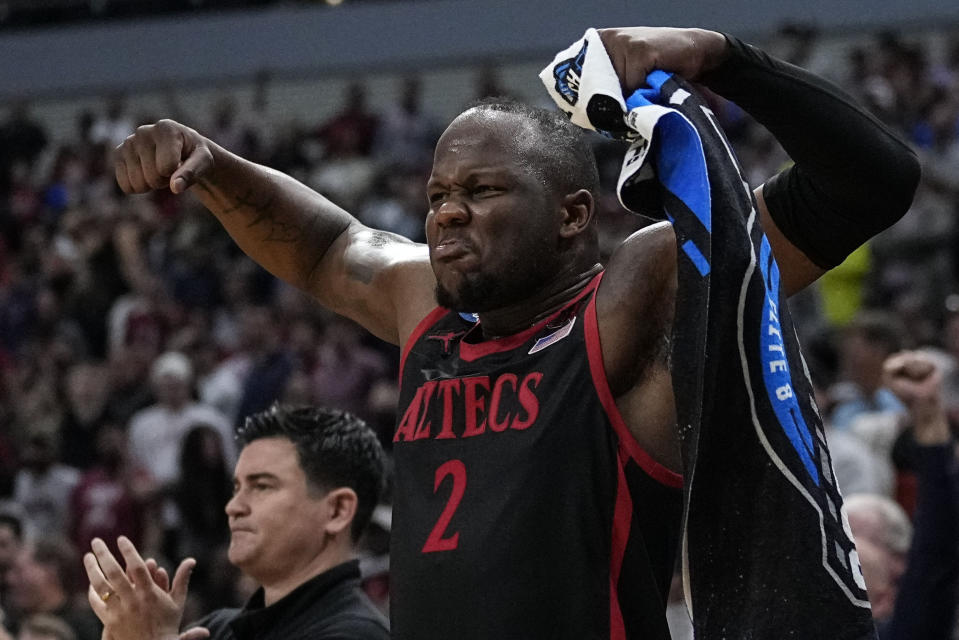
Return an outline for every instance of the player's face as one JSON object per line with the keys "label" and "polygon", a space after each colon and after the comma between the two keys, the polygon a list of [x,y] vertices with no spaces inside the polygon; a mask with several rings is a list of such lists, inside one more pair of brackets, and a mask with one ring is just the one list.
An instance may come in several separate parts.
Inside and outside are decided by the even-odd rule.
{"label": "player's face", "polygon": [[231,562],[259,581],[269,583],[290,575],[314,560],[325,548],[324,526],[329,517],[324,495],[311,494],[294,445],[288,438],[274,437],[255,440],[242,449],[235,471],[234,495],[226,507],[231,533],[228,555]]}
{"label": "player's face", "polygon": [[432,266],[437,280],[437,298],[440,305],[457,310],[481,312],[521,302],[542,286],[559,270],[557,246],[559,241],[560,203],[524,159],[523,149],[535,143],[535,134],[528,124],[511,114],[472,111],[456,119],[441,137],[436,148],[432,173],[426,188],[430,207],[426,222],[426,233]]}

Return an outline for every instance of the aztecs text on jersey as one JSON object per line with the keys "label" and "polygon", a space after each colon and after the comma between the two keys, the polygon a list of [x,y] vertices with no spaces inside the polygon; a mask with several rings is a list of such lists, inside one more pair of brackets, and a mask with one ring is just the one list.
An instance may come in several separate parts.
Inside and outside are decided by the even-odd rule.
{"label": "aztecs text on jersey", "polygon": [[633,440],[614,404],[603,369],[593,297],[601,275],[563,309],[524,332],[501,339],[483,340],[481,327],[446,309],[436,309],[420,323],[404,350],[401,372],[400,416],[394,436],[395,482],[391,553],[393,638],[405,639],[650,639],[669,638],[662,612],[673,565],[681,506],[681,479],[652,460]]}

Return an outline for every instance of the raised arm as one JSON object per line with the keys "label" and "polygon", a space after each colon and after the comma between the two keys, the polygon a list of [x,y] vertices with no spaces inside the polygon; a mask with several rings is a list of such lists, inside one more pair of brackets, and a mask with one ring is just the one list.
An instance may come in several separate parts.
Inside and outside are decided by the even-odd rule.
{"label": "raised arm", "polygon": [[795,293],[838,264],[859,245],[897,221],[908,210],[921,173],[916,156],[895,134],[857,105],[853,98],[832,84],[800,68],[778,60],[734,38],[703,29],[638,28],[601,30],[602,38],[626,91],[642,86],[646,75],[653,67],[675,72],[732,100],[769,129],[796,163],[755,191],[760,216],[779,266],[787,294]]}
{"label": "raised arm", "polygon": [[878,628],[883,640],[897,640],[911,638],[948,638],[953,628],[957,588],[959,584],[959,547],[955,544],[959,533],[959,463],[942,399],[942,369],[934,358],[924,352],[901,352],[885,360],[883,374],[885,386],[893,391],[908,408],[916,444],[916,457],[918,477],[918,497],[914,521],[914,532],[907,559],[906,570],[896,585],[898,589],[892,617]]}
{"label": "raised arm", "polygon": [[400,344],[435,303],[433,299],[434,280],[425,247],[396,235],[366,227],[345,211],[289,176],[238,157],[190,128],[171,120],[162,120],[153,125],[142,126],[117,149],[116,174],[119,185],[127,193],[141,193],[169,187],[175,194],[189,190],[213,213],[244,252],[277,277],[309,293],[323,305],[354,320],[387,341]]}

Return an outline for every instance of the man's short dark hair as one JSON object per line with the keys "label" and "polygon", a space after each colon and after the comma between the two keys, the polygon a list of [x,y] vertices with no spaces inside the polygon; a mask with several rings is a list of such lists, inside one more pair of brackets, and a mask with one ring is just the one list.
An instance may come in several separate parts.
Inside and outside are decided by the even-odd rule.
{"label": "man's short dark hair", "polygon": [[546,184],[560,194],[570,193],[585,188],[595,195],[599,190],[599,176],[595,157],[584,130],[570,122],[563,112],[536,107],[505,97],[491,97],[479,100],[469,105],[470,109],[511,114],[532,123],[539,136],[534,148],[525,150],[535,163],[530,167]]}
{"label": "man's short dark hair", "polygon": [[325,492],[341,487],[350,487],[358,495],[358,504],[351,528],[352,541],[356,542],[366,527],[383,490],[385,479],[385,456],[375,432],[361,419],[345,411],[320,407],[292,407],[275,403],[270,409],[248,416],[235,435],[240,449],[260,438],[281,437],[290,440],[296,448],[300,464],[312,489]]}

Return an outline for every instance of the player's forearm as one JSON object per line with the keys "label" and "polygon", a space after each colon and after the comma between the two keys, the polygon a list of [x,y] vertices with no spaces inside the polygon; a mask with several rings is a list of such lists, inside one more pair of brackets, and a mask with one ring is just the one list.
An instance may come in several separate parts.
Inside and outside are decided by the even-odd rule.
{"label": "player's forearm", "polygon": [[213,213],[244,252],[274,275],[297,287],[307,289],[311,275],[333,242],[354,220],[350,215],[319,194],[287,175],[243,159],[217,146],[213,146],[214,165],[212,169],[200,178],[191,191]]}
{"label": "player's forearm", "polygon": [[920,173],[917,157],[895,134],[857,104],[854,99],[836,86],[803,69],[778,60],[729,36],[729,47],[721,64],[698,79],[706,86],[739,105],[772,132],[797,164],[765,185],[764,196],[773,218],[789,239],[820,267],[831,268],[862,242],[898,220],[910,206]]}

